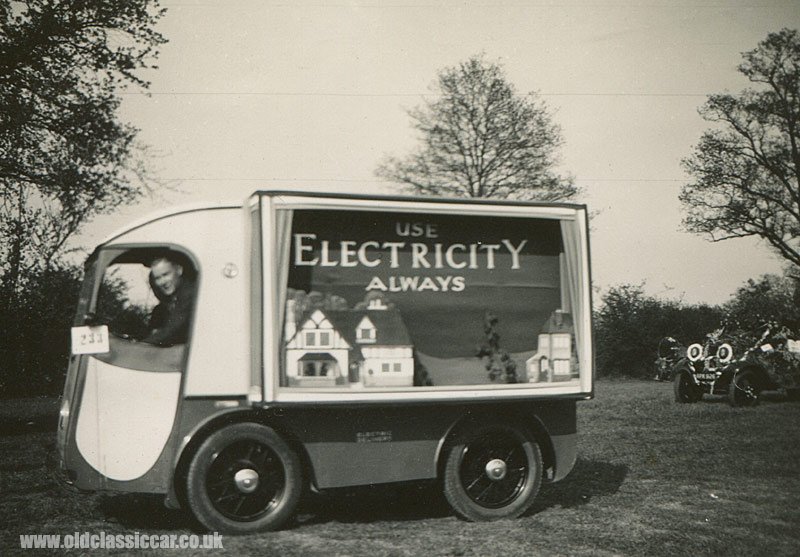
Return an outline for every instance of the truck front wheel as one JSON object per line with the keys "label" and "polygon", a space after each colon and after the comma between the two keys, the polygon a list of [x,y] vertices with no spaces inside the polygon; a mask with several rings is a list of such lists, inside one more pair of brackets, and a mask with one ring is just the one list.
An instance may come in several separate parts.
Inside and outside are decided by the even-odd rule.
{"label": "truck front wheel", "polygon": [[528,432],[513,426],[497,424],[479,427],[465,431],[457,437],[448,454],[444,471],[444,493],[453,510],[464,518],[474,521],[488,521],[507,518],[515,518],[523,514],[532,504],[540,488],[542,479],[542,458],[538,444]]}
{"label": "truck front wheel", "polygon": [[266,426],[253,423],[239,423],[224,428],[210,435],[201,445],[192,459],[187,472],[186,497],[189,507],[199,522],[211,531],[230,534],[240,534],[278,529],[291,517],[299,502],[302,490],[301,464],[296,454],[274,430]]}

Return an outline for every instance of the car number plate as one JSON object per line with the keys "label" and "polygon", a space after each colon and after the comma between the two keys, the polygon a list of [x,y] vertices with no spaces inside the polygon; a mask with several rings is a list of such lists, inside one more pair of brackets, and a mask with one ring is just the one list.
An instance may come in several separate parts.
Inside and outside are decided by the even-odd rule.
{"label": "car number plate", "polygon": [[109,343],[108,328],[105,324],[100,326],[84,326],[72,327],[71,332],[71,342],[72,354],[87,354],[106,353],[110,351]]}

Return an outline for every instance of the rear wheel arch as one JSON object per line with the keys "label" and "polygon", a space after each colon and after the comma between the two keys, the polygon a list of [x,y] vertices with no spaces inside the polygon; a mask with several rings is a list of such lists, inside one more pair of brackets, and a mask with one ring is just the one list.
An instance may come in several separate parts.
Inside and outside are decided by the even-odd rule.
{"label": "rear wheel arch", "polygon": [[460,421],[449,435],[440,459],[440,479],[446,499],[456,514],[470,521],[486,521],[515,518],[525,513],[535,501],[544,478],[546,468],[543,462],[542,447],[549,445],[549,437],[543,437],[541,426],[537,435],[529,421],[516,413],[507,413],[500,415],[482,413]]}
{"label": "rear wheel arch", "polygon": [[514,425],[525,429],[537,443],[541,454],[543,471],[550,469],[555,470],[556,461],[555,456],[555,451],[550,434],[538,416],[534,415],[525,415],[515,412],[499,415],[488,412],[481,412],[477,413],[467,413],[457,421],[453,425],[443,437],[436,455],[437,478],[442,480],[448,455],[453,445],[461,436],[470,431],[487,424],[508,425]]}

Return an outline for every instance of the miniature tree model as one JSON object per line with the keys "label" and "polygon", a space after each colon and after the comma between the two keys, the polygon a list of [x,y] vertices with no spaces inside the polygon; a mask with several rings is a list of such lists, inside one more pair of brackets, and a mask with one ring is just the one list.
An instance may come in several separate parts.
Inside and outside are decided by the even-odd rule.
{"label": "miniature tree model", "polygon": [[477,357],[481,358],[485,358],[485,367],[489,374],[490,380],[494,382],[517,383],[516,363],[511,358],[507,351],[500,347],[500,337],[497,331],[497,326],[499,319],[490,311],[485,312],[483,326],[486,340],[477,351]]}

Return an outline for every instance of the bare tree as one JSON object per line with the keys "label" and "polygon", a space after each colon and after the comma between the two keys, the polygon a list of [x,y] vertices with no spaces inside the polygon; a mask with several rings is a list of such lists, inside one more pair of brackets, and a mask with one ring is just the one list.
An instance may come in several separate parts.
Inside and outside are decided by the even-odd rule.
{"label": "bare tree", "polygon": [[711,95],[700,111],[701,115],[716,126],[704,133],[691,156],[682,162],[694,181],[683,187],[680,199],[686,210],[684,225],[689,231],[707,235],[713,241],[750,236],[762,237],[774,250],[794,266],[800,266],[800,38],[796,30],[785,29],[771,34],[753,50],[743,53],[743,61],[737,69],[758,87],[745,89],[737,95],[727,94]]}
{"label": "bare tree", "polygon": [[562,141],[559,127],[553,123],[546,106],[535,94],[519,95],[508,81],[500,64],[486,62],[482,56],[475,56],[460,65],[443,69],[433,87],[435,98],[408,112],[418,133],[422,145],[405,159],[387,157],[375,171],[378,176],[404,185],[413,193],[431,195],[492,198],[531,199],[546,201],[571,199],[578,190],[570,179],[555,174],[556,152]]}

